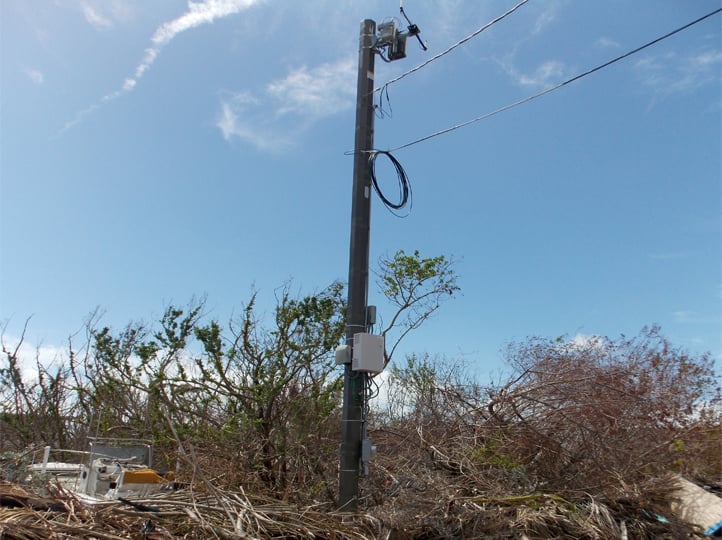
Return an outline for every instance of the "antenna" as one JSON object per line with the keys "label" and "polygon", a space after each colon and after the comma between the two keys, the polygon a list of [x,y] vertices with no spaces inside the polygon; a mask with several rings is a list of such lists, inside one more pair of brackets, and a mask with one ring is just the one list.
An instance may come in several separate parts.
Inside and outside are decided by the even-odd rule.
{"label": "antenna", "polygon": [[428,50],[426,46],[422,41],[419,35],[420,31],[419,27],[410,21],[403,8],[403,1],[400,6],[401,13],[409,24],[406,32],[399,30],[400,22],[394,18],[378,24],[378,35],[374,46],[376,51],[383,61],[389,62],[406,57],[406,43],[408,36],[415,36],[424,51]]}
{"label": "antenna", "polygon": [[426,46],[423,42],[420,37],[420,30],[417,25],[412,23],[406,14],[403,7],[403,0],[400,0],[400,12],[409,24],[407,28],[408,32],[408,35],[416,37],[421,47],[424,51],[428,50]]}

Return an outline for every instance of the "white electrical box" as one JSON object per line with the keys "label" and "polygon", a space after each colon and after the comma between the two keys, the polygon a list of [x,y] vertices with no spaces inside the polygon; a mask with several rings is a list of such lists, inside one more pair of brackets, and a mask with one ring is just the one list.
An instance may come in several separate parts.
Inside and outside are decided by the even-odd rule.
{"label": "white electrical box", "polygon": [[350,347],[346,344],[342,344],[337,347],[335,351],[335,360],[337,365],[342,365],[351,363]]}
{"label": "white electrical box", "polygon": [[352,370],[376,373],[382,372],[384,368],[384,355],[385,349],[384,336],[366,333],[358,333],[353,335],[352,364]]}

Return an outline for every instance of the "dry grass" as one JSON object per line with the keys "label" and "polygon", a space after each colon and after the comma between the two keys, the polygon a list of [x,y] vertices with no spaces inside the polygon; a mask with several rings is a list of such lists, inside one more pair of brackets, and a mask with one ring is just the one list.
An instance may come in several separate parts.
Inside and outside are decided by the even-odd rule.
{"label": "dry grass", "polygon": [[142,539],[155,540],[175,538],[236,540],[258,538],[294,538],[352,540],[378,537],[381,530],[380,522],[369,516],[360,516],[353,519],[318,508],[295,508],[273,500],[251,499],[242,492],[184,490],[133,501],[134,505],[119,501],[110,501],[97,504],[85,504],[72,494],[50,487],[55,492],[53,499],[62,505],[62,509],[38,511],[29,506],[18,508],[0,508],[0,537],[4,540],[24,540],[92,538],[103,539]]}
{"label": "dry grass", "polygon": [[118,501],[87,506],[68,494],[57,494],[55,500],[64,505],[62,510],[35,510],[30,507],[0,509],[0,538],[7,540],[73,539],[78,538],[109,540],[122,539],[208,539],[237,540],[261,538],[284,538],[349,540],[374,538],[395,539],[474,539],[567,538],[597,540],[622,538],[625,530],[628,538],[693,538],[691,529],[683,530],[660,522],[651,515],[629,514],[623,520],[608,506],[592,499],[573,502],[548,494],[491,498],[487,496],[434,501],[431,495],[424,501],[416,500],[402,510],[401,506],[373,509],[369,513],[351,516],[326,511],[322,508],[295,508],[276,501],[262,500],[252,501],[241,493],[210,494],[185,491],[137,501],[154,511],[142,511]]}
{"label": "dry grass", "polygon": [[552,493],[511,493],[500,483],[491,491],[488,484],[474,486],[468,474],[446,469],[429,457],[426,462],[400,461],[393,470],[378,467],[375,476],[364,481],[363,512],[353,515],[335,513],[329,503],[300,507],[267,497],[246,494],[243,490],[222,490],[204,481],[185,489],[131,502],[109,501],[90,505],[54,485],[47,485],[51,498],[41,499],[15,485],[5,483],[0,492],[14,495],[22,507],[0,509],[0,540],[86,539],[112,540],[119,539],[210,539],[233,540],[279,538],[346,540],[377,539],[516,539],[567,538],[595,540],[616,539],[695,538],[693,528],[687,524],[660,521],[656,515],[672,502],[672,482],[666,479],[630,488],[626,497],[603,501],[588,495],[571,500]]}

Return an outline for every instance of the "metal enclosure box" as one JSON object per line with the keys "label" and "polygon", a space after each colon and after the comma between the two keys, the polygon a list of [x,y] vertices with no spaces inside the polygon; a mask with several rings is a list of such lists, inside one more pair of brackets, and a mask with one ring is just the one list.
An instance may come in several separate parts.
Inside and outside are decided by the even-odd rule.
{"label": "metal enclosure box", "polygon": [[353,338],[352,366],[352,370],[376,373],[382,372],[384,368],[384,336],[366,333],[356,333]]}
{"label": "metal enclosure box", "polygon": [[351,353],[350,348],[347,344],[342,344],[337,347],[335,351],[335,361],[337,365],[342,365],[351,363]]}

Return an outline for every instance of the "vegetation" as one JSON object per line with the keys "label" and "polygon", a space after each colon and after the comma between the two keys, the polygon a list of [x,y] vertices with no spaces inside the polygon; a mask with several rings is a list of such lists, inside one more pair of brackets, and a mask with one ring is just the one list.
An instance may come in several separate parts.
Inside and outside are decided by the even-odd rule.
{"label": "vegetation", "polygon": [[[630,538],[673,537],[691,532],[690,525],[675,520],[669,511],[674,495],[673,473],[709,483],[722,482],[720,387],[709,355],[691,355],[667,342],[656,327],[641,330],[639,336],[585,340],[532,338],[510,344],[506,353],[511,375],[499,385],[480,385],[464,365],[419,355],[394,360],[393,354],[402,339],[421,324],[458,290],[452,260],[400,252],[379,262],[378,283],[393,312],[385,329],[389,365],[380,394],[369,412],[369,432],[378,447],[370,475],[362,481],[362,507],[380,528],[423,538],[478,537],[618,537],[627,529]],[[134,322],[119,330],[100,325],[97,313],[89,317],[81,345],[72,337],[62,366],[50,367],[37,362],[38,379],[22,379],[18,345],[11,347],[3,340],[0,368],[0,452],[20,453],[32,445],[84,449],[91,434],[153,439],[157,468],[176,469],[178,479],[216,490],[317,509],[335,509],[340,418],[341,373],[334,362],[334,351],[344,335],[344,293],[342,284],[333,283],[317,293],[296,297],[288,284],[277,291],[276,305],[269,322],[258,314],[256,293],[226,326],[203,316],[204,301],[193,301],[186,307],[169,306],[155,326]],[[223,498],[226,507],[241,495]]]}
{"label": "vegetation", "polygon": [[[675,520],[670,506],[676,501],[677,473],[702,484],[722,487],[722,415],[719,380],[709,355],[691,356],[667,343],[657,327],[643,329],[636,338],[595,338],[579,343],[562,338],[553,339],[533,338],[509,345],[506,358],[513,371],[504,385],[482,387],[472,381],[462,366],[415,357],[391,368],[388,404],[377,415],[374,436],[378,442],[377,473],[367,484],[368,497],[386,522],[400,525],[409,519],[409,505],[416,515],[434,516],[437,530],[450,530],[463,537],[508,538],[499,531],[524,533],[536,538],[621,538],[623,522],[629,538],[682,538],[692,531],[689,525]],[[653,516],[660,515],[669,519],[663,527]],[[446,506],[435,503],[435,496],[446,502]]]}
{"label": "vegetation", "polygon": [[[333,355],[345,332],[345,307],[343,285],[334,282],[318,293],[294,298],[289,283],[276,292],[276,305],[269,322],[257,313],[255,292],[239,314],[225,326],[215,320],[203,321],[203,301],[193,301],[186,307],[169,306],[155,327],[136,321],[119,330],[100,325],[97,313],[90,316],[85,329],[86,341],[78,348],[72,338],[63,365],[51,369],[38,363],[38,380],[22,380],[19,355],[20,343],[11,348],[3,342],[4,363],[0,367],[0,451],[18,451],[33,444],[84,450],[91,435],[152,439],[162,468],[180,468],[179,457],[191,458],[199,470],[222,471],[223,483],[302,502],[317,498],[328,500],[334,499],[340,422],[339,410],[342,376]],[[395,345],[436,311],[444,299],[454,295],[456,277],[450,262],[443,256],[427,258],[401,251],[380,261],[378,278],[385,284],[393,311],[384,333]]]}

